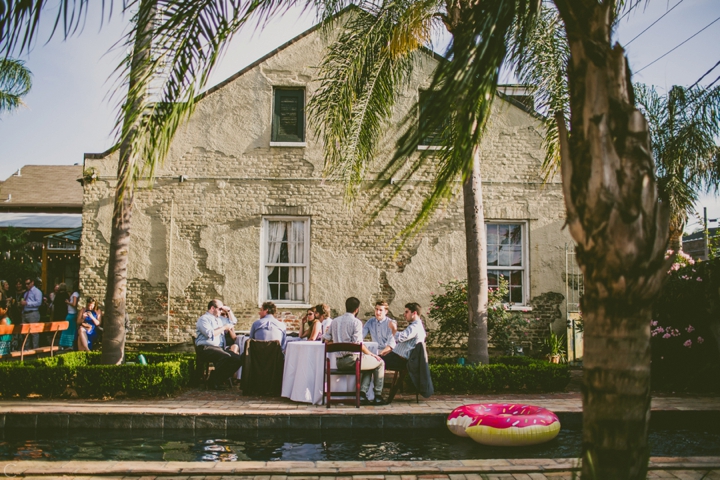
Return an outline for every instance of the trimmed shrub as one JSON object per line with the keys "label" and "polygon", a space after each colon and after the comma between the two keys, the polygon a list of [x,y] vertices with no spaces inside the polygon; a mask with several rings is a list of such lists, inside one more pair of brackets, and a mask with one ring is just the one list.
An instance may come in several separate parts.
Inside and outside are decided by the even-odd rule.
{"label": "trimmed shrub", "polygon": [[72,352],[61,355],[39,359],[24,363],[17,362],[0,364],[0,395],[6,398],[17,395],[26,396],[33,393],[46,397],[61,395],[68,387],[74,388],[80,397],[101,397],[114,396],[121,393],[131,397],[169,395],[188,385],[194,367],[194,356],[186,354],[143,353],[150,364],[100,365],[101,356],[100,352]]}
{"label": "trimmed shrub", "polygon": [[506,391],[563,391],[570,380],[569,366],[554,364],[525,357],[500,357],[493,360],[490,365],[469,365],[465,366],[453,363],[437,364],[431,364],[430,369],[433,382],[436,391],[446,393],[484,393]]}
{"label": "trimmed shrub", "polygon": [[38,363],[7,362],[0,364],[0,394],[5,398],[16,396],[25,397],[31,394],[35,394],[45,397],[51,397],[58,396],[64,393],[68,385],[73,372],[71,368],[63,366],[48,366]]}

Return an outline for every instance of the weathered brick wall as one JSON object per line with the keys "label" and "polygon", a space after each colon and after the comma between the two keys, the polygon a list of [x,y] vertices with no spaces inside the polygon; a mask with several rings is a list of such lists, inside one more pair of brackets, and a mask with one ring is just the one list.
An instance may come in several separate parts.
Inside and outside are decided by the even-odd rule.
{"label": "weathered brick wall", "polygon": [[[396,252],[395,234],[416,215],[434,172],[430,167],[421,169],[404,191],[369,225],[365,225],[374,193],[366,183],[352,207],[345,202],[343,183],[322,177],[323,152],[309,126],[306,148],[268,147],[273,85],[304,85],[309,99],[318,84],[313,75],[324,50],[321,36],[316,33],[304,37],[200,100],[193,118],[179,132],[150,189],[144,187],[136,191],[128,279],[128,307],[131,323],[129,341],[186,341],[210,299],[218,297],[233,307],[243,330],[257,318],[259,299],[260,232],[263,215],[309,216],[311,222],[310,305],[329,303],[335,314],[342,314],[345,297],[353,295],[361,299],[361,318],[371,316],[374,300],[387,300],[395,317],[402,320],[403,304],[414,300],[426,307],[437,282],[466,276],[464,227],[461,198],[453,197],[435,216],[424,232]],[[556,179],[543,186],[539,168],[543,157],[539,120],[513,105],[497,100],[483,145],[483,197],[487,220],[527,221],[530,279],[528,299],[542,298],[543,293],[563,290],[561,276],[567,234],[561,231],[564,215],[561,189]],[[100,179],[84,188],[81,286],[84,294],[104,298],[117,153],[86,156],[85,167],[97,168]],[[391,124],[397,125],[417,99],[417,89],[428,85],[435,60],[425,57],[419,60],[411,86],[400,96]],[[374,170],[388,159],[401,132],[390,128],[381,142]],[[306,306],[279,306],[279,317],[286,321],[290,330],[297,330]],[[544,311],[544,302],[532,307]]]}

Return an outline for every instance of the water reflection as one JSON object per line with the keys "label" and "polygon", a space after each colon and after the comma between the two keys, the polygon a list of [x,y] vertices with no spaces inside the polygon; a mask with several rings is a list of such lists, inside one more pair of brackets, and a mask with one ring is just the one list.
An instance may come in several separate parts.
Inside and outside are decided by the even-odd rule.
{"label": "water reflection", "polygon": [[[362,431],[318,431],[212,432],[137,430],[70,431],[20,430],[0,429],[0,460],[101,460],[229,462],[242,461],[292,461],[393,460],[397,461],[502,458],[566,458],[580,456],[581,434],[579,430],[563,429],[554,440],[545,444],[522,448],[481,446],[468,439],[457,438],[446,430]],[[657,456],[720,455],[720,431],[711,432],[684,430],[662,430],[650,432],[651,454]]]}

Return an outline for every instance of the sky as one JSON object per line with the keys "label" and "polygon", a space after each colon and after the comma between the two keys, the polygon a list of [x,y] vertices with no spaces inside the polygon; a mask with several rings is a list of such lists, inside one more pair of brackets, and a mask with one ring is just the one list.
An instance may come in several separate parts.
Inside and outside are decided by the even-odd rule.
{"label": "sky", "polygon": [[[124,52],[124,47],[115,47],[126,29],[129,17],[116,13],[100,27],[99,2],[89,2],[92,6],[82,32],[66,40],[58,36],[48,41],[50,14],[42,28],[44,34],[29,53],[21,57],[33,74],[33,89],[24,99],[25,107],[0,117],[0,179],[6,179],[24,165],[61,164],[82,164],[84,153],[102,153],[112,145],[118,97],[109,94],[116,81],[113,73]],[[720,60],[720,0],[649,0],[622,19],[615,39],[625,46],[633,74],[633,81],[654,85],[663,93],[673,85],[691,85]],[[208,82],[208,89],[312,26],[316,20],[314,13],[292,9],[262,29],[251,28],[237,34]],[[697,206],[702,215],[702,207],[707,207],[709,219],[720,218],[720,198],[711,194],[702,196]],[[720,74],[719,66],[699,84],[706,85],[714,81]],[[441,37],[435,47],[441,54],[444,50],[445,42]],[[688,229],[694,229],[699,225],[692,220]],[[648,65],[669,51],[665,57]],[[718,226],[712,221],[709,226]]]}

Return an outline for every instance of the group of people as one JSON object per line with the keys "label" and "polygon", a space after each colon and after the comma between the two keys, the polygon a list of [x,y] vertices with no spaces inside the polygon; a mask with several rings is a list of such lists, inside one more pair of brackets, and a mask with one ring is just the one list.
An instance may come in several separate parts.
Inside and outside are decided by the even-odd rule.
{"label": "group of people", "polygon": [[[47,297],[35,284],[35,280],[31,278],[18,278],[15,285],[15,291],[11,293],[9,283],[5,280],[0,280],[0,325],[11,325],[21,323],[37,323],[43,321],[57,322],[66,320],[70,323],[68,329],[62,331],[58,344],[62,349],[92,350],[100,330],[102,314],[94,298],[87,298],[85,308],[79,308],[80,293],[76,291],[70,291],[65,283],[55,285],[54,290]],[[13,335],[0,335],[0,355],[7,355],[15,348],[20,348],[20,344],[13,346]],[[25,345],[25,350],[36,349],[40,346],[40,334],[31,334]]]}
{"label": "group of people", "polygon": [[[324,303],[307,310],[301,321],[299,336],[310,341],[322,341],[326,343],[350,343],[361,344],[368,337],[378,344],[378,354],[372,353],[366,346],[362,345],[362,360],[361,397],[364,404],[383,404],[382,390],[384,383],[384,374],[386,369],[395,371],[403,369],[414,347],[419,343],[424,343],[427,335],[420,316],[421,306],[415,302],[406,304],[403,316],[408,325],[403,331],[398,331],[397,322],[388,317],[388,303],[381,301],[376,302],[373,316],[364,323],[357,317],[361,302],[353,296],[345,301],[345,313],[334,319],[330,319],[330,307]],[[215,298],[209,302],[207,312],[198,319],[196,327],[198,353],[202,362],[211,362],[215,365],[209,381],[212,388],[221,388],[228,378],[244,364],[238,345],[234,344],[237,320],[231,309]],[[287,326],[275,317],[277,309],[274,303],[266,302],[261,305],[258,319],[251,325],[250,339],[270,341],[278,340],[284,351],[287,340]],[[359,354],[345,353],[336,358],[338,369],[353,371]],[[372,381],[374,386],[374,399],[370,402],[367,395]]]}

